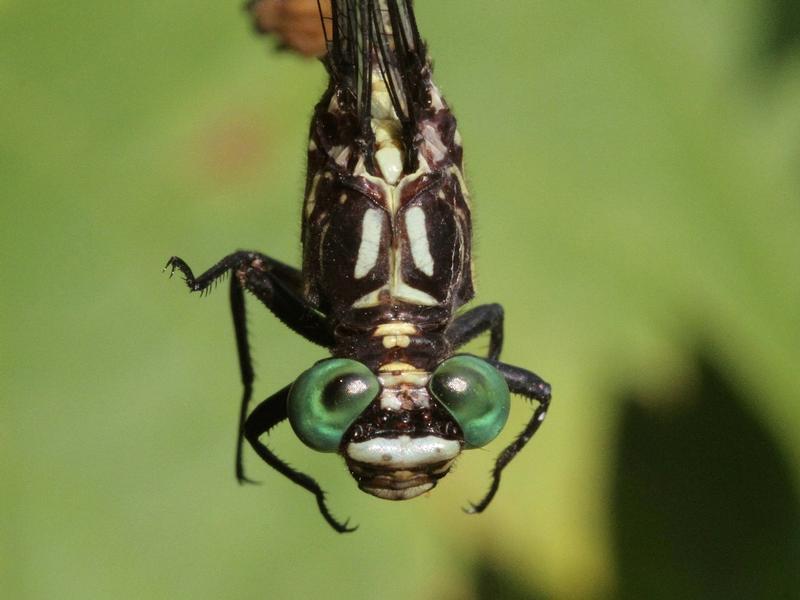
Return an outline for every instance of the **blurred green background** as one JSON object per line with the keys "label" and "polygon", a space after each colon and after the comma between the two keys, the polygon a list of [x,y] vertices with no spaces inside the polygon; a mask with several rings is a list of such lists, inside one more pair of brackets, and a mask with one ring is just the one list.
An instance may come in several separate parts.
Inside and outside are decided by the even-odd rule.
{"label": "blurred green background", "polygon": [[[507,317],[505,360],[534,369],[554,385],[553,407],[545,427],[507,471],[499,495],[485,515],[468,517],[459,508],[484,493],[493,457],[531,413],[522,400],[514,406],[508,431],[486,450],[468,452],[433,494],[407,503],[386,503],[358,492],[339,458],[309,452],[282,426],[272,444],[289,462],[319,477],[335,513],[360,525],[357,534],[336,536],[320,518],[312,498],[247,454],[247,468],[262,486],[238,487],[233,476],[233,445],[240,387],[225,289],[200,300],[160,271],[168,256],[178,253],[199,271],[233,249],[250,247],[296,264],[308,118],[326,82],[320,64],[279,52],[254,35],[238,3],[206,0],[132,3],[0,1],[0,181],[2,185],[2,395],[1,596],[14,599],[87,598],[800,598],[800,393],[800,10],[792,0],[501,2],[418,0],[417,15],[435,61],[437,79],[459,118],[475,207],[478,302],[503,302]],[[262,399],[323,356],[253,303],[250,311],[258,376],[256,396]]]}

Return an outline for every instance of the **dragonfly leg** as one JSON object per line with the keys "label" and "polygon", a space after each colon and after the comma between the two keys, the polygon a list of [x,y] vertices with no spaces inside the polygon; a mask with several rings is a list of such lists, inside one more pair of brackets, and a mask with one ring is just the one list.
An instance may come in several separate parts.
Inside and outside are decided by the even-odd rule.
{"label": "dragonfly leg", "polygon": [[226,274],[232,273],[229,296],[236,340],[243,391],[239,414],[235,460],[235,475],[240,483],[251,482],[244,473],[243,458],[244,424],[252,394],[254,376],[248,338],[243,288],[251,292],[284,323],[310,341],[325,346],[332,345],[332,338],[326,321],[323,315],[306,304],[299,294],[302,279],[299,271],[260,253],[239,251],[226,257],[198,277],[194,277],[191,268],[180,258],[172,257],[164,268],[181,271],[191,291],[207,292]]}
{"label": "dragonfly leg", "polygon": [[304,488],[315,496],[321,514],[331,527],[341,534],[354,531],[357,527],[348,527],[349,520],[342,523],[335,519],[330,512],[325,501],[325,494],[316,481],[309,476],[294,469],[276,455],[264,444],[259,439],[261,435],[268,432],[276,425],[287,419],[287,399],[291,386],[290,384],[274,394],[257,406],[247,419],[245,425],[245,437],[262,460],[296,484]]}
{"label": "dragonfly leg", "polygon": [[326,347],[333,345],[333,337],[325,315],[321,313],[306,303],[302,296],[302,275],[298,270],[260,253],[245,251],[240,251],[227,256],[196,278],[187,263],[178,257],[171,257],[165,267],[171,274],[178,270],[183,274],[187,285],[192,292],[208,293],[219,280],[230,273],[234,274],[241,285],[255,296],[280,320],[291,329],[313,343]]}
{"label": "dragonfly leg", "polygon": [[239,483],[255,483],[245,475],[243,459],[244,426],[248,411],[253,389],[254,373],[248,338],[246,316],[243,290],[236,278],[232,277],[230,281],[229,296],[235,334],[241,379],[243,386],[238,422],[235,459],[235,475]]}
{"label": "dragonfly leg", "polygon": [[447,330],[446,337],[454,349],[462,346],[486,331],[490,331],[490,341],[488,355],[489,360],[498,360],[502,350],[504,331],[504,308],[499,304],[485,304],[474,308],[466,312],[455,319]]}
{"label": "dragonfly leg", "polygon": [[488,492],[479,503],[470,503],[470,507],[465,510],[469,513],[479,513],[486,509],[498,490],[502,471],[530,440],[539,428],[546,417],[551,397],[551,387],[537,375],[524,369],[496,361],[488,360],[503,375],[512,393],[520,395],[530,400],[534,400],[539,403],[531,418],[521,433],[500,454],[496,460],[492,473],[492,482]]}

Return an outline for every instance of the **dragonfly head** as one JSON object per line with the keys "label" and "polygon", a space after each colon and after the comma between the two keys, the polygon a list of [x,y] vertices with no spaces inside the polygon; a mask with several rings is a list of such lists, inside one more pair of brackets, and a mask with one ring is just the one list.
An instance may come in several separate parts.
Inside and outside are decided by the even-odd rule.
{"label": "dragonfly head", "polygon": [[509,391],[504,379],[490,364],[474,356],[458,355],[442,362],[432,374],[422,371],[372,372],[364,364],[350,359],[334,358],[321,361],[300,376],[291,389],[288,400],[289,420],[296,434],[308,446],[321,452],[338,452],[343,455],[352,474],[363,491],[384,499],[401,500],[413,498],[430,490],[447,473],[462,450],[484,446],[498,435],[507,420],[509,408]]}

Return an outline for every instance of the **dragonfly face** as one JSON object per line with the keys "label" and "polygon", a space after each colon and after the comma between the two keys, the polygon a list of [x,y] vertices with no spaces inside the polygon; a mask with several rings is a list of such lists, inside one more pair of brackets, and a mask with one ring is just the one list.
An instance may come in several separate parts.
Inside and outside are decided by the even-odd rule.
{"label": "dragonfly face", "polygon": [[463,448],[482,447],[496,437],[505,425],[509,410],[509,389],[498,371],[484,361],[466,355],[452,357],[440,365],[433,374],[417,371],[373,374],[364,364],[348,359],[330,359],[319,362],[300,376],[291,389],[288,399],[289,420],[297,436],[315,451],[342,453],[361,490],[385,499],[399,500],[412,498],[433,488],[438,480],[446,474]]}
{"label": "dragonfly face", "polygon": [[[484,447],[502,431],[508,417],[511,392],[540,403],[525,429],[497,458],[490,490],[471,512],[482,512],[497,492],[502,470],[538,429],[549,405],[550,386],[533,373],[498,361],[503,339],[503,310],[498,304],[480,306],[456,316],[456,312],[473,297],[470,204],[462,168],[462,145],[454,117],[432,80],[430,64],[408,0],[335,0],[326,25],[328,88],[315,110],[309,135],[307,183],[302,218],[303,267],[301,272],[258,252],[235,252],[197,278],[183,260],[173,256],[167,266],[182,271],[192,291],[204,290],[220,277],[232,271],[230,295],[244,388],[236,459],[237,477],[243,482],[242,441],[245,437],[262,460],[314,495],[323,517],[339,532],[351,530],[332,516],[317,481],[287,465],[260,440],[261,436],[287,418],[300,440],[316,451],[341,454],[361,490],[383,499],[407,500],[434,488],[463,450]],[[322,360],[249,412],[253,378],[244,309],[244,289],[254,295],[295,332],[328,349],[332,357]],[[487,357],[453,353],[462,345],[484,332],[491,333]]]}

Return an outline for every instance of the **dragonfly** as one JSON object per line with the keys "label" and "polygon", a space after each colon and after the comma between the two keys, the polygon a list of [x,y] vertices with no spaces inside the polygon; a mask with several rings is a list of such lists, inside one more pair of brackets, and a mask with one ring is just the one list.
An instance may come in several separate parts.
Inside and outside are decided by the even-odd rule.
{"label": "dragonfly", "polygon": [[[220,279],[230,274],[229,296],[243,390],[239,414],[234,473],[241,484],[248,482],[243,465],[244,440],[268,466],[314,495],[321,516],[340,534],[357,528],[334,517],[317,480],[287,464],[261,439],[287,419],[298,438],[314,451],[340,454],[361,491],[386,500],[407,500],[428,492],[447,474],[462,451],[484,447],[501,433],[508,419],[512,394],[533,402],[535,407],[524,429],[503,449],[494,463],[488,493],[464,510],[478,514],[488,507],[499,488],[502,472],[540,428],[549,408],[552,387],[532,371],[499,361],[504,339],[504,309],[497,303],[461,310],[474,296],[470,199],[463,173],[463,149],[455,118],[433,80],[431,63],[419,32],[411,0],[334,0],[320,15],[327,50],[323,59],[330,81],[312,116],[307,161],[307,176],[302,217],[302,269],[298,269],[257,251],[235,251],[197,277],[182,258],[170,257],[166,269],[181,272],[191,292],[206,292]],[[254,374],[245,313],[245,291],[257,299],[290,329],[330,353],[250,411]],[[459,351],[466,343],[487,332],[490,340],[485,357]]]}

